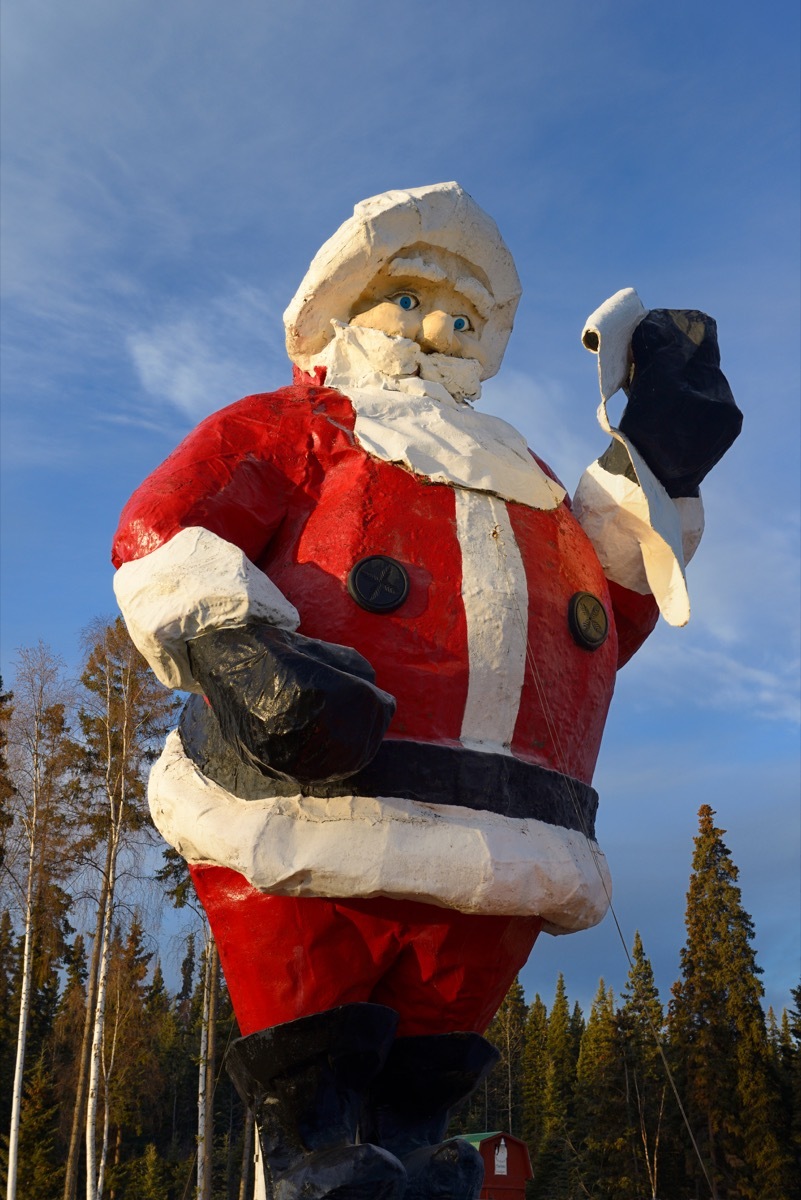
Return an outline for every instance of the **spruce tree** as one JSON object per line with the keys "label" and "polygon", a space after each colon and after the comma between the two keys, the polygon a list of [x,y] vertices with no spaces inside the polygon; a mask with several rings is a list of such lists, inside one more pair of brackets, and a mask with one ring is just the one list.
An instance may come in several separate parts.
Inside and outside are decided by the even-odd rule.
{"label": "spruce tree", "polygon": [[19,940],[15,937],[10,913],[5,909],[0,916],[0,1077],[4,1082],[4,1086],[0,1087],[0,1131],[8,1131],[11,1112],[11,1090],[5,1083],[13,1078],[15,1060],[19,1009],[19,972],[21,964],[21,946]]}
{"label": "spruce tree", "polygon": [[231,1040],[240,1036],[228,990],[221,971],[219,981],[219,995],[217,1007],[218,1043],[219,1051],[216,1072],[216,1084],[213,1095],[215,1128],[223,1132],[215,1144],[215,1195],[238,1196],[241,1177],[246,1118],[245,1108],[227,1072],[223,1068],[226,1050]]}
{"label": "spruce tree", "polygon": [[185,955],[181,965],[181,987],[175,998],[176,1003],[179,1007],[190,1003],[193,991],[196,962],[195,945],[195,934],[191,931],[187,937]]}
{"label": "spruce tree", "polygon": [[127,1158],[136,1153],[150,1134],[157,1113],[161,1087],[161,1076],[154,1041],[154,1033],[145,1018],[146,977],[152,953],[144,948],[145,936],[138,914],[134,913],[124,939],[119,928],[114,931],[110,955],[102,1087],[99,1107],[103,1114],[103,1126],[108,1125],[110,1145],[106,1147],[106,1136],[101,1135],[101,1156],[105,1148],[109,1188],[113,1186]]}
{"label": "spruce tree", "polygon": [[[18,1161],[19,1197],[23,1200],[52,1200],[61,1186],[64,1172],[63,1155],[58,1145],[58,1109],[51,1072],[48,1067],[45,1054],[41,1053],[26,1077],[19,1130]],[[8,1137],[2,1137],[3,1147],[0,1157],[5,1173],[8,1168]]]}
{"label": "spruce tree", "polygon": [[523,1060],[523,1138],[527,1143],[532,1163],[536,1161],[542,1137],[544,1118],[544,1106],[547,1070],[547,1046],[548,1016],[546,1007],[538,993],[528,1010],[525,1033],[525,1044]]}
{"label": "spruce tree", "polygon": [[181,988],[171,1004],[170,1019],[175,1038],[170,1046],[167,1057],[168,1065],[166,1073],[168,1083],[170,1119],[170,1158],[177,1162],[192,1154],[196,1143],[197,1128],[196,1111],[197,1075],[197,1059],[199,1051],[199,1008],[195,980],[196,965],[195,936],[191,932],[187,938],[186,951],[181,967]]}
{"label": "spruce tree", "polygon": [[791,1195],[793,1200],[797,1200],[801,1195],[801,984],[792,990],[794,1006],[783,1014],[782,1029],[782,1066],[783,1096],[788,1120],[789,1132],[788,1139],[793,1171],[796,1182]]}
{"label": "spruce tree", "polygon": [[[778,1083],[772,1062],[761,1003],[763,992],[753,946],[754,925],[742,905],[738,871],[723,840],[724,830],[715,827],[713,810],[705,804],[700,811],[686,909],[687,940],[681,954],[681,977],[674,986],[670,1010],[670,1036],[680,1067],[688,1114],[715,1200],[767,1200],[791,1195],[790,1155],[779,1134],[782,1128]],[[703,1172],[693,1157],[687,1157],[690,1185],[703,1191],[707,1186]]]}
{"label": "spruce tree", "polygon": [[82,1031],[85,1019],[87,964],[84,936],[78,933],[65,954],[66,973],[63,991],[60,997],[54,1025],[54,1077],[59,1106],[59,1124],[61,1140],[68,1145],[77,1083],[77,1067],[80,1051]]}
{"label": "spruce tree", "polygon": [[543,1107],[543,1124],[541,1140],[536,1162],[532,1164],[534,1172],[533,1193],[537,1200],[569,1200],[572,1194],[577,1157],[572,1139],[573,1127],[573,1098],[576,1068],[576,1055],[569,1008],[563,976],[559,974],[554,1002],[549,1015],[546,1047],[548,1060]]}
{"label": "spruce tree", "polygon": [[32,988],[28,1026],[27,1047],[31,1062],[35,1063],[44,1054],[49,1072],[53,1057],[55,1019],[59,1004],[60,989],[59,964],[51,959],[46,969],[37,971]]}
{"label": "spruce tree", "polygon": [[621,1194],[621,1184],[628,1184],[625,1095],[622,1056],[612,990],[607,988],[601,978],[581,1042],[577,1065],[573,1143],[579,1158],[579,1170],[582,1183],[591,1195],[608,1196]]}
{"label": "spruce tree", "polygon": [[[671,1106],[667,1070],[658,1046],[664,1035],[664,1015],[650,961],[645,954],[640,934],[636,931],[632,951],[631,965],[623,995],[624,1002],[618,1016],[623,1064],[626,1107],[626,1134],[631,1178],[638,1194],[654,1197],[666,1191],[661,1185],[669,1173],[670,1142],[669,1137]],[[674,1181],[670,1188],[675,1192],[678,1184]]]}
{"label": "spruce tree", "polygon": [[145,1148],[143,1154],[131,1162],[126,1173],[127,1186],[125,1190],[125,1196],[136,1197],[136,1200],[165,1200],[168,1195],[177,1194],[170,1189],[168,1184],[169,1172],[159,1155],[155,1144],[149,1143]]}
{"label": "spruce tree", "polygon": [[586,1027],[586,1022],[584,1018],[583,1012],[578,1002],[575,1002],[572,1011],[570,1021],[570,1031],[573,1059],[577,1063],[582,1040]]}

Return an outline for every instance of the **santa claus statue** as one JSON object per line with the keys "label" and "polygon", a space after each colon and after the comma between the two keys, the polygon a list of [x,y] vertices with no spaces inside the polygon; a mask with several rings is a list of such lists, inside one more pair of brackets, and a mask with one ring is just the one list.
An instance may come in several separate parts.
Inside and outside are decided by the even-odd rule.
{"label": "santa claus statue", "polygon": [[[595,835],[593,772],[617,671],[648,637],[660,612],[674,625],[689,617],[684,568],[700,538],[703,520],[698,484],[739,432],[741,417],[719,368],[714,322],[698,311],[647,311],[629,288],[593,313],[583,339],[599,356],[603,423],[612,445],[585,473],[573,498],[509,423],[474,410],[482,381],[498,371],[521,290],[514,263],[494,223],[455,182],[371,197],[321,248],[285,315],[292,386],[247,397],[206,419],[141,486],[125,508],[115,540],[116,592],[132,638],[165,685],[193,693],[150,778],[150,806],[158,830],[185,858],[214,932],[242,1037],[228,1053],[228,1070],[257,1117],[269,1189],[274,1199],[478,1197],[481,1157],[461,1139],[443,1140],[451,1110],[479,1084],[498,1056],[482,1035],[541,932],[569,933],[597,924],[609,905],[610,877]],[[609,428],[604,401],[622,385],[629,399],[619,428]]]}

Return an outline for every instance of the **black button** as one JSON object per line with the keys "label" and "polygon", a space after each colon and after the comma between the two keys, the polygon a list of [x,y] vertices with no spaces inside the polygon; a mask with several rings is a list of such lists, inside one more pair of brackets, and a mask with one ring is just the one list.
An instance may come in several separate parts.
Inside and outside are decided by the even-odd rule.
{"label": "black button", "polygon": [[358,561],[352,568],[347,577],[348,590],[352,598],[362,607],[368,611],[378,613],[390,612],[399,607],[407,597],[409,589],[408,575],[401,563],[386,555],[372,555]]}
{"label": "black button", "polygon": [[568,624],[575,641],[583,648],[596,651],[606,640],[609,632],[608,617],[602,602],[590,592],[577,592],[570,598],[568,610]]}

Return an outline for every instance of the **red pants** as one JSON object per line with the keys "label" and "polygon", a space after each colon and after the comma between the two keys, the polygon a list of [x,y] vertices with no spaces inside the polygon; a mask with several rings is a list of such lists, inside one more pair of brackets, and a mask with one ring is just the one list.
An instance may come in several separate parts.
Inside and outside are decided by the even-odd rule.
{"label": "red pants", "polygon": [[227,868],[191,865],[190,872],[214,934],[238,1023],[243,1035],[348,1003],[368,1001],[387,1005],[400,1013],[399,1034],[404,1036],[462,1031],[484,1032],[534,945],[542,924],[540,917],[470,915],[407,900],[292,898],[268,895],[253,889],[241,875]]}

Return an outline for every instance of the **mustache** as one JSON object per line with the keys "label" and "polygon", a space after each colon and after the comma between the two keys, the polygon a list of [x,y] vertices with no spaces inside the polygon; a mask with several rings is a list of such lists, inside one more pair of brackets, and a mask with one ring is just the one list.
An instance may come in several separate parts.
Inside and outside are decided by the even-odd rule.
{"label": "mustache", "polygon": [[334,320],[334,343],[328,347],[334,356],[338,350],[346,353],[351,362],[354,354],[363,356],[364,363],[370,370],[386,378],[399,380],[414,377],[442,385],[454,399],[460,402],[469,402],[477,399],[481,392],[479,363],[475,359],[458,358],[438,353],[427,353],[415,342],[409,339],[390,336],[378,330],[359,326],[349,326]]}

